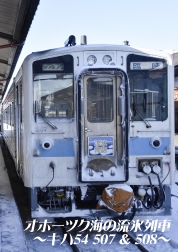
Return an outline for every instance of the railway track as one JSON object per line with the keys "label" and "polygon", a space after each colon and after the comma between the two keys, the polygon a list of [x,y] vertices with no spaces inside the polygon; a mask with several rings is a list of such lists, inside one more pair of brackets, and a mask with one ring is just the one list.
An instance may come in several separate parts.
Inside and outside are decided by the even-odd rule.
{"label": "railway track", "polygon": [[[114,234],[111,235],[115,235],[115,237],[117,240],[116,235],[120,234],[123,237],[125,235],[129,241],[129,243],[131,243],[137,247],[141,252],[149,252],[143,245],[139,244],[138,243],[138,242],[134,237],[135,234],[134,233],[129,231],[130,232],[118,232]],[[61,228],[64,236],[66,233],[68,234],[66,239],[71,248],[73,252],[83,252],[83,247],[81,250],[80,245],[74,244],[76,243],[71,242],[71,236],[75,237],[73,236],[77,235],[73,233],[68,232],[68,230],[65,226],[61,226]],[[109,236],[107,232],[104,234],[101,235],[105,235],[107,237]],[[89,233],[89,232],[85,234],[85,237],[90,234]],[[64,223],[64,221],[60,221],[60,223]],[[125,246],[127,246],[126,244]]]}
{"label": "railway track", "polygon": [[120,232],[123,236],[124,234],[127,235],[127,236],[132,244],[133,244],[138,247],[138,249],[142,252],[149,252],[145,247],[140,244],[137,243],[139,242],[135,239],[133,237],[129,232]]}

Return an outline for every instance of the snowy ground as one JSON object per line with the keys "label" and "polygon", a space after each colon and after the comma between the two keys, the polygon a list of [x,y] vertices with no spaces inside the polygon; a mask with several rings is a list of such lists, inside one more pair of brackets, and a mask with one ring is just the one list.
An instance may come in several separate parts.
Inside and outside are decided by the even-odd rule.
{"label": "snowy ground", "polygon": [[26,252],[27,250],[25,238],[19,214],[16,204],[14,200],[12,191],[10,186],[8,177],[7,172],[5,169],[4,161],[2,157],[1,148],[0,150],[0,236],[1,234],[0,243],[0,251],[3,252],[17,252],[21,251]]}

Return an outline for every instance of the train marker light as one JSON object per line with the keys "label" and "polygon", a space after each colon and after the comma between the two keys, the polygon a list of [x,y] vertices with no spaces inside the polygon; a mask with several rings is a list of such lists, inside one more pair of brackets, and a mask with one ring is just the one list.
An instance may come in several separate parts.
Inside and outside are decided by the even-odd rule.
{"label": "train marker light", "polygon": [[103,63],[107,65],[112,61],[112,57],[109,55],[105,55],[102,60],[103,60]]}
{"label": "train marker light", "polygon": [[89,66],[90,66],[94,65],[97,61],[97,59],[94,55],[90,55],[89,57],[88,55],[87,61]]}

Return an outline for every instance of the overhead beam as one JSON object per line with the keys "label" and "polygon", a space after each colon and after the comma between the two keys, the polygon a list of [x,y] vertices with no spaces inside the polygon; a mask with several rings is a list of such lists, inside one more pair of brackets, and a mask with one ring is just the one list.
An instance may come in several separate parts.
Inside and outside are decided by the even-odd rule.
{"label": "overhead beam", "polygon": [[0,33],[0,38],[1,38],[11,41],[13,40],[13,36],[9,34],[1,32]]}
{"label": "overhead beam", "polygon": [[0,49],[9,48],[13,47],[22,46],[24,45],[23,41],[22,43],[16,44],[17,43],[13,43],[2,45],[0,45]]}
{"label": "overhead beam", "polygon": [[8,65],[8,61],[6,60],[0,59],[0,63],[7,65]]}

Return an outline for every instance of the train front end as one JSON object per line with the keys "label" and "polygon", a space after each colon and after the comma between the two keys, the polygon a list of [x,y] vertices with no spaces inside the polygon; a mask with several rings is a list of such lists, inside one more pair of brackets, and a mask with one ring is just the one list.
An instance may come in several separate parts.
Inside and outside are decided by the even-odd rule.
{"label": "train front end", "polygon": [[[30,57],[24,69],[24,80],[29,74],[29,66],[33,73],[32,80],[31,95],[24,85],[24,94],[27,98],[24,109],[29,109],[28,102],[33,101],[32,116],[26,116],[26,126],[32,130],[24,138],[24,153],[27,153],[24,161],[25,165],[23,176],[25,186],[29,188],[30,201],[33,217],[73,217],[78,216],[86,218],[116,217],[125,214],[132,215],[136,212],[142,215],[150,213],[170,214],[171,204],[169,199],[170,195],[170,186],[174,181],[174,166],[172,142],[173,138],[172,128],[173,122],[173,117],[171,113],[171,88],[168,90],[168,83],[172,81],[171,76],[171,59],[161,54],[157,56],[125,46],[75,46],[37,54]],[[27,149],[28,145],[32,146],[32,153]]]}

